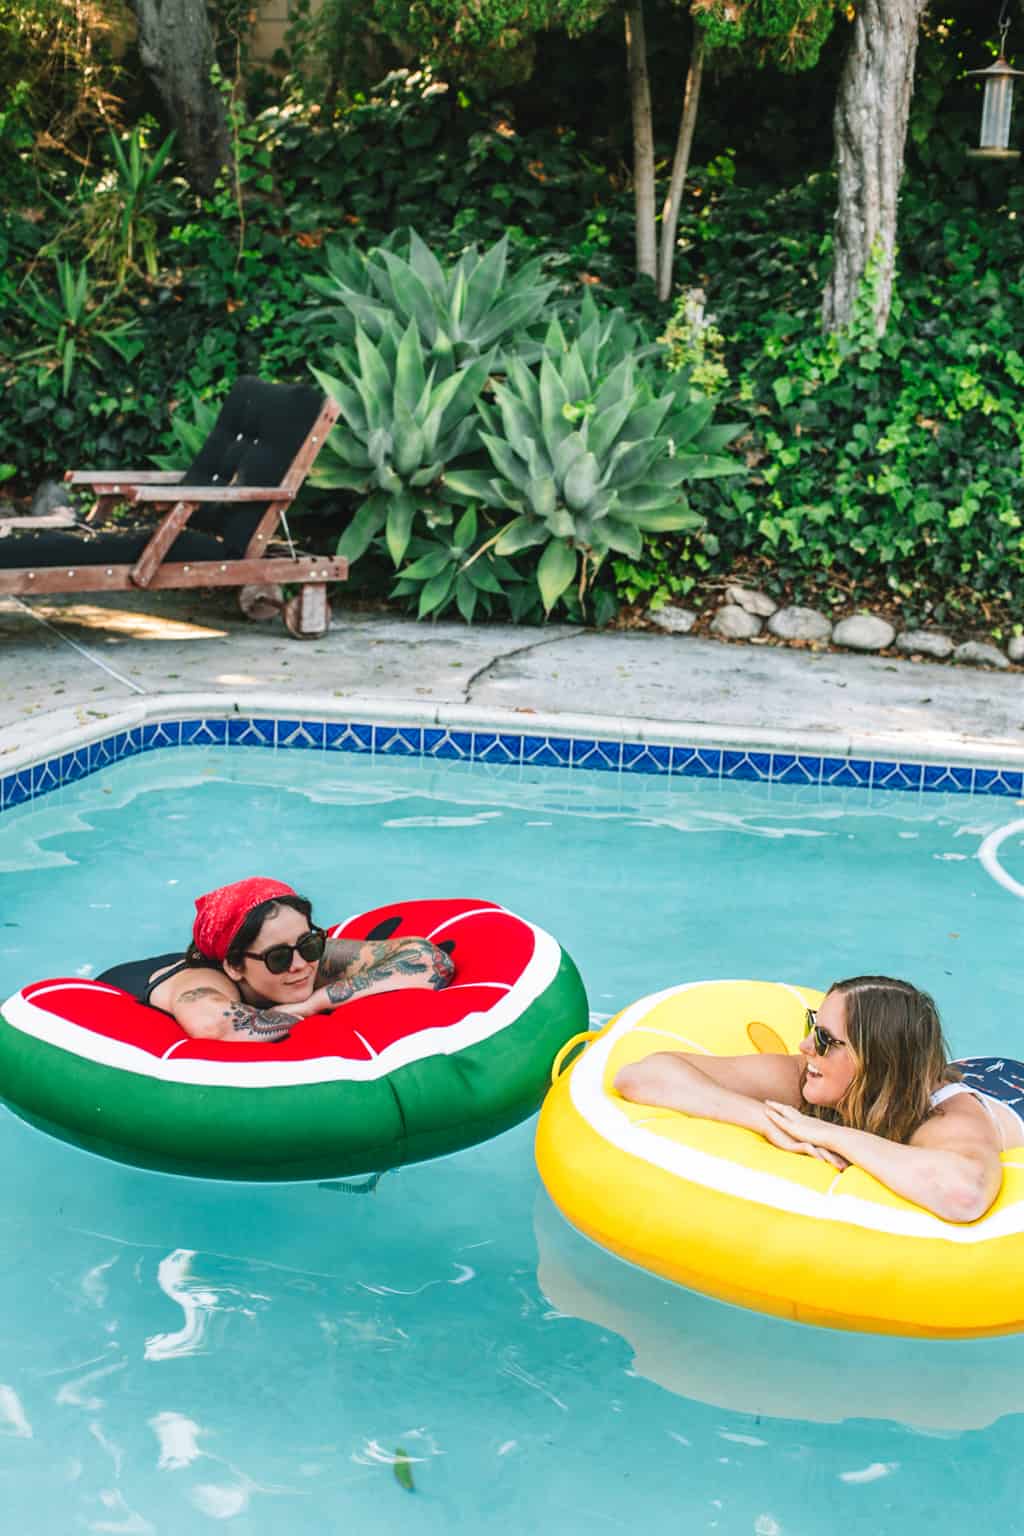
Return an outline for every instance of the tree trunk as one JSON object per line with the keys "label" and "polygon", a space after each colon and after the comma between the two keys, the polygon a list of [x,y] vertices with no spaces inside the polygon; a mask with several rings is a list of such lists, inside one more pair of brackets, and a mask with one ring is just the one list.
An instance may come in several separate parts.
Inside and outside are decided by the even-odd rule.
{"label": "tree trunk", "polygon": [[664,302],[671,295],[675,246],[681,198],[686,179],[694,132],[697,119],[704,60],[704,34],[702,28],[695,26],[689,64],[684,91],[684,100],[669,189],[662,211],[660,254],[658,278],[658,298]]}
{"label": "tree trunk", "polygon": [[218,171],[230,160],[230,139],[223,101],[209,78],[214,61],[213,42],[205,0],[128,0],[138,24],[138,44],[141,63],[153,83],[176,134],[176,148],[185,163],[191,184],[203,195],[212,192]]}
{"label": "tree trunk", "polygon": [[834,267],[824,294],[822,319],[825,330],[837,330],[850,322],[860,285],[875,250],[878,265],[874,275],[873,307],[876,332],[883,335],[888,320],[894,276],[899,188],[902,177],[919,23],[928,0],[859,0],[853,35],[842,72],[834,116],[838,190],[834,229]]}
{"label": "tree trunk", "polygon": [[636,218],[636,260],[637,274],[656,280],[655,190],[653,128],[644,19],[643,0],[627,0],[625,15],[625,30],[633,128],[633,170]]}

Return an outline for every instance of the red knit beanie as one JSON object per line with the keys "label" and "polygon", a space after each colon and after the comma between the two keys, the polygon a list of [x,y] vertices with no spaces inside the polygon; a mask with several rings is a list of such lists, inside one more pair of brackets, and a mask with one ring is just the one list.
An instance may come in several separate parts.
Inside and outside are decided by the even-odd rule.
{"label": "red knit beanie", "polygon": [[282,896],[296,896],[295,891],[286,883],[266,878],[254,877],[220,887],[195,899],[196,917],[193,929],[193,941],[203,956],[223,962],[234,939],[249,913],[261,903]]}

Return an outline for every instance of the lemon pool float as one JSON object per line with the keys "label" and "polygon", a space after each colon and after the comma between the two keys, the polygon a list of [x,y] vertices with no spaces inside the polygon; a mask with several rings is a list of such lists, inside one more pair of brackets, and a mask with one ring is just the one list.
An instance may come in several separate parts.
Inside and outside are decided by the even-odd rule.
{"label": "lemon pool float", "polygon": [[[643,998],[612,1019],[599,1033],[576,1037],[557,1057],[537,1132],[536,1155],[542,1179],[560,1212],[583,1234],[634,1264],[723,1301],[821,1326],[931,1337],[968,1337],[1024,1330],[1024,1147],[1005,1152],[1000,1195],[985,1216],[970,1224],[951,1224],[898,1196],[856,1166],[841,1172],[821,1160],[779,1150],[751,1130],[626,1101],[612,1087],[619,1069],[661,1049],[717,1055],[796,1050],[804,1033],[806,1008],[818,1005],[823,994],[810,988],[756,981],[710,981],[686,984]],[[583,1051],[563,1070],[574,1045]]]}

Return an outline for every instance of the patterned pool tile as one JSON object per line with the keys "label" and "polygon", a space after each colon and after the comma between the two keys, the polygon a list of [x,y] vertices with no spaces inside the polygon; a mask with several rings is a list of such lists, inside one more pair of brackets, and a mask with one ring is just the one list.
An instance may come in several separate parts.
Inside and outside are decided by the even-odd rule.
{"label": "patterned pool tile", "polygon": [[872,766],[872,788],[900,791],[920,791],[923,781],[924,765],[883,760],[876,760]]}
{"label": "patterned pool tile", "polygon": [[181,745],[181,721],[168,721],[145,724],[141,729],[141,742],[142,750],[151,750],[164,747]]}
{"label": "patterned pool tile", "polygon": [[522,740],[522,763],[536,766],[570,767],[571,747],[569,738],[523,735]]}
{"label": "patterned pool tile", "polygon": [[727,749],[722,752],[722,778],[729,779],[767,781],[771,780],[771,754],[766,752],[747,752]]}
{"label": "patterned pool tile", "polygon": [[974,769],[962,767],[927,764],[924,768],[922,786],[925,791],[959,794],[970,794],[973,788]]}
{"label": "patterned pool tile", "polygon": [[1006,796],[1021,799],[1024,774],[1011,770],[995,770],[980,768],[974,770],[974,792],[980,794]]}
{"label": "patterned pool tile", "polygon": [[180,745],[224,745],[227,740],[227,720],[219,718],[210,719],[188,719],[180,721]]}
{"label": "patterned pool tile", "polygon": [[[337,751],[470,762],[485,773],[506,777],[529,767],[554,767],[612,773],[623,783],[627,774],[665,780],[688,777],[872,790],[1005,796],[1020,799],[1024,793],[1024,771],[782,752],[615,741],[601,738],[554,736],[495,730],[463,730],[447,727],[336,722],[237,715],[151,723],[116,732],[87,745],[0,778],[0,809],[9,809],[81,779],[114,762],[133,755],[167,747],[202,745]],[[552,799],[580,788],[570,775]]]}
{"label": "patterned pool tile", "polygon": [[250,746],[273,748],[276,743],[276,730],[278,722],[269,718],[258,718],[237,717],[227,720],[227,741],[229,745]]}
{"label": "patterned pool tile", "polygon": [[818,784],[821,778],[822,761],[820,757],[778,753],[773,753],[772,757],[771,778],[773,782],[809,784]]}
{"label": "patterned pool tile", "polygon": [[345,751],[361,753],[371,753],[373,749],[373,739],[374,727],[368,724],[358,723],[335,723],[327,722],[325,736],[325,745],[328,751]]}
{"label": "patterned pool tile", "polygon": [[695,748],[688,746],[676,746],[672,748],[671,765],[672,775],[707,778],[720,778],[722,770],[722,750],[711,748]]}
{"label": "patterned pool tile", "polygon": [[570,749],[571,767],[601,771],[619,771],[622,759],[622,743],[610,741],[583,738],[571,740]]}
{"label": "patterned pool tile", "polygon": [[639,743],[624,743],[622,750],[621,770],[626,773],[659,774],[669,774],[671,767],[672,747],[664,745],[651,745]]}
{"label": "patterned pool tile", "polygon": [[373,749],[376,754],[412,757],[422,755],[423,745],[423,732],[421,727],[413,727],[375,726],[373,736]]}
{"label": "patterned pool tile", "polygon": [[861,759],[822,757],[821,780],[822,785],[833,785],[839,787],[870,787],[872,765],[870,761]]}
{"label": "patterned pool tile", "polygon": [[423,751],[426,756],[447,760],[469,760],[472,756],[473,733],[467,731],[449,730],[445,728],[425,728],[423,732]]}
{"label": "patterned pool tile", "polygon": [[523,737],[517,734],[501,733],[490,731],[477,731],[472,733],[472,757],[474,762],[517,765],[521,762],[523,754]]}

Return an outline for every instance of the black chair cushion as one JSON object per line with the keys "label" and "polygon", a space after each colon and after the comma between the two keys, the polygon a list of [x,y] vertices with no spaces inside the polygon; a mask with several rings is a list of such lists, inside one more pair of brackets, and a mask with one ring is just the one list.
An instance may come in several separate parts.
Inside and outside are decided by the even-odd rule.
{"label": "black chair cushion", "polygon": [[[184,477],[185,485],[242,485],[275,487],[280,485],[313,426],[324,402],[321,391],[305,385],[269,384],[251,375],[238,378],[225,400],[209,436]],[[266,508],[266,503],[221,504],[200,505],[190,518],[190,526],[223,537],[228,553],[242,555]]]}
{"label": "black chair cushion", "polygon": [[[29,531],[0,537],[0,569],[30,569],[61,566],[71,569],[86,566],[134,564],[150,539],[152,530],[126,533],[83,532]],[[169,562],[223,561],[231,557],[224,543],[206,534],[187,529],[175,541],[166,557]]]}

